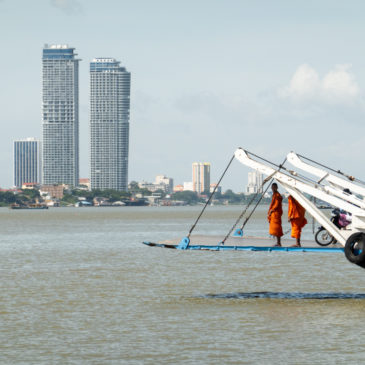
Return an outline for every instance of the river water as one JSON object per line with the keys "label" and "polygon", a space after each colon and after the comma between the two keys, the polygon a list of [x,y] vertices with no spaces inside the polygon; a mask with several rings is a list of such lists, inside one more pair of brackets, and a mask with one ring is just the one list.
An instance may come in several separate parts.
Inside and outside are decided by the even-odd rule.
{"label": "river water", "polygon": [[[185,236],[202,207],[120,207],[116,208],[57,208],[41,211],[0,209],[0,364],[296,364],[363,363],[363,356],[360,339],[365,333],[363,322],[365,307],[365,270],[349,263],[341,253],[321,254],[306,253],[182,251],[147,247],[141,241],[157,241]],[[209,207],[196,229],[196,233],[225,235],[240,212],[240,207],[215,207]],[[248,224],[246,234],[267,236],[266,207],[261,207]],[[314,237],[309,224],[303,233],[306,238]]]}

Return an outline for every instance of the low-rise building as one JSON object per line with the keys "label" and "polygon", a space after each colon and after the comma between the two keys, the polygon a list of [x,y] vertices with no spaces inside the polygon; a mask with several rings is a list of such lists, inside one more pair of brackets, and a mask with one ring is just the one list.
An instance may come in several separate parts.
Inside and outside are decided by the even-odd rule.
{"label": "low-rise building", "polygon": [[180,184],[175,186],[174,185],[173,192],[180,192],[184,191],[184,186]]}
{"label": "low-rise building", "polygon": [[161,194],[156,193],[152,193],[152,194],[153,195],[144,197],[148,200],[150,206],[151,205],[158,205],[160,201],[161,197]]}
{"label": "low-rise building", "polygon": [[173,190],[173,179],[165,176],[166,175],[157,175],[155,180],[155,184],[158,185],[162,185],[162,184],[166,186],[164,190],[166,192],[171,193]]}
{"label": "low-rise building", "polygon": [[183,185],[183,191],[194,191],[193,186],[193,182],[184,182]]}
{"label": "low-rise building", "polygon": [[210,183],[210,193],[212,193],[216,187],[216,193],[221,193],[222,191],[222,190],[221,186],[218,186],[218,188],[216,183],[212,183],[211,185]]}
{"label": "low-rise building", "polygon": [[63,198],[64,194],[64,188],[66,188],[62,185],[42,185],[40,189],[40,193],[43,197],[45,195],[50,197],[52,199],[57,199],[61,200]]}
{"label": "low-rise building", "polygon": [[79,181],[79,188],[81,188],[82,189],[84,185],[87,189],[87,190],[91,190],[91,186],[90,179],[88,178],[80,178]]}
{"label": "low-rise building", "polygon": [[15,194],[21,193],[23,192],[19,189],[15,188],[10,189],[6,189],[0,188],[0,192],[11,192]]}
{"label": "low-rise building", "polygon": [[26,182],[28,183],[23,183],[21,187],[23,189],[34,189],[39,186],[39,183],[35,182]]}
{"label": "low-rise building", "polygon": [[146,189],[152,192],[156,192],[156,191],[160,190],[164,192],[169,192],[169,185],[162,183],[159,184],[142,181],[143,182],[138,183],[139,188],[142,189]]}
{"label": "low-rise building", "polygon": [[111,204],[107,198],[103,197],[94,197],[93,201],[93,205],[97,207],[100,206],[110,206]]}

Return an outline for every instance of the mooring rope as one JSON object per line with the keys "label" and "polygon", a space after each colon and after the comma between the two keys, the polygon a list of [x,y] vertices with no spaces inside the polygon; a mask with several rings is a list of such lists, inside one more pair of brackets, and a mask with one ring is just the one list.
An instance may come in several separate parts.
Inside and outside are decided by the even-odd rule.
{"label": "mooring rope", "polygon": [[278,171],[282,169],[284,171],[287,173],[303,180],[319,186],[323,186],[321,184],[321,181],[317,181],[309,177],[299,173],[293,170],[291,170],[283,166],[284,163],[279,165],[270,161],[251,152],[247,151],[246,152],[248,155],[256,157],[258,159],[278,168]]}
{"label": "mooring rope", "polygon": [[222,180],[230,166],[232,162],[235,157],[235,155],[233,155],[224,171],[215,187],[214,188],[202,210],[197,218],[195,222],[192,226],[187,236],[187,238],[190,238],[190,236],[204,212],[207,206],[210,202],[216,191]]}
{"label": "mooring rope", "polygon": [[[250,214],[246,218],[242,225],[241,229],[242,231],[248,221],[251,217],[267,191],[271,184],[274,179],[273,176],[282,168],[286,161],[286,157],[281,165],[276,165],[272,163],[271,163],[279,168],[266,178],[262,183],[260,187],[261,189],[270,179],[270,183],[267,186],[265,190],[262,192],[260,197]],[[219,244],[224,245],[226,241],[236,227],[239,222],[247,211],[250,206],[257,196],[258,196],[259,192],[255,193],[245,208],[241,213],[229,231],[224,238]],[[261,190],[260,188],[258,191]]]}
{"label": "mooring rope", "polygon": [[345,173],[340,170],[337,170],[320,163],[302,155],[298,154],[296,154],[300,157],[304,159],[317,165],[327,169],[331,171],[341,175],[347,178],[351,181],[355,181],[364,185],[365,185],[365,182],[352,176]]}
{"label": "mooring rope", "polygon": [[[231,234],[239,222],[247,211],[251,204],[255,199],[257,197],[258,193],[255,193],[249,202],[246,207],[241,213],[234,224],[233,225],[224,238],[220,243],[221,245],[225,245],[224,244],[227,239]],[[242,230],[247,222],[253,213],[255,211],[253,210],[249,216],[247,217],[242,226],[241,229]],[[268,187],[267,187],[264,192],[261,196],[259,200],[259,203],[262,199],[262,198],[270,185],[269,183]],[[271,178],[270,184],[273,181],[273,179],[272,179]],[[255,207],[254,209],[257,207],[257,203]]]}

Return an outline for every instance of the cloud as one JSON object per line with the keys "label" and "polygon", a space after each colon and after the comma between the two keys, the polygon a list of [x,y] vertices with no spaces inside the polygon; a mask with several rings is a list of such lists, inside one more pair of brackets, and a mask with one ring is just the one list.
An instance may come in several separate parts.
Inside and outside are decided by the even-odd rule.
{"label": "cloud", "polygon": [[[140,161],[144,161],[143,171],[131,168],[131,176],[137,180],[152,180],[157,170],[174,177],[176,182],[189,181],[191,162],[197,159],[212,162],[212,182],[218,179],[235,148],[240,146],[280,164],[287,152],[293,150],[355,175],[362,176],[361,164],[357,158],[358,152],[364,144],[365,126],[365,111],[359,89],[350,72],[349,66],[337,66],[320,78],[318,71],[304,64],[296,71],[286,89],[285,97],[278,97],[276,88],[263,90],[258,94],[244,95],[240,93],[221,90],[203,90],[185,91],[180,94],[169,94],[162,98],[155,95],[139,91],[134,93],[131,123],[131,138],[133,149],[131,166],[137,166]],[[236,191],[242,191],[248,170],[238,164],[223,181],[224,189],[231,187]],[[334,104],[328,102],[325,96],[333,100],[343,100],[344,95],[358,100],[352,104],[340,103]],[[295,97],[309,102],[293,102],[290,98]]]}
{"label": "cloud", "polygon": [[360,94],[360,90],[354,76],[351,72],[351,65],[336,65],[333,69],[326,73],[322,79],[320,77],[317,71],[307,64],[303,64],[296,70],[289,83],[289,85],[279,89],[278,94],[280,98],[289,98],[295,101],[316,101],[329,103],[346,104],[352,103],[358,101]]}
{"label": "cloud", "polygon": [[324,95],[332,97],[341,98],[356,98],[359,94],[360,90],[354,78],[353,74],[349,72],[351,65],[338,65],[335,69],[326,74],[322,82],[322,87]]}
{"label": "cloud", "polygon": [[83,9],[81,3],[77,0],[50,0],[50,4],[54,7],[61,10],[67,14],[72,14],[81,13]]}

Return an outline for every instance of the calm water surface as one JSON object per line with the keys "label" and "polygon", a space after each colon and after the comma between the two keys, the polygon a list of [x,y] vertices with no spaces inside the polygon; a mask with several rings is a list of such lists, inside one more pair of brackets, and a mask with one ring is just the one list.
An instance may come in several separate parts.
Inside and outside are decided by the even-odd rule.
{"label": "calm water surface", "polygon": [[[365,270],[347,262],[343,254],[220,252],[179,251],[147,247],[140,243],[145,240],[156,241],[185,236],[201,207],[124,207],[120,208],[56,208],[45,211],[14,211],[0,208],[0,364],[197,364],[299,364],[360,363],[364,361],[361,339],[365,334],[363,321],[365,309]],[[240,211],[240,207],[211,207],[195,231],[202,234],[226,234]],[[262,207],[247,226],[246,233],[267,237],[266,207]],[[307,238],[313,237],[309,224],[304,233]]]}

